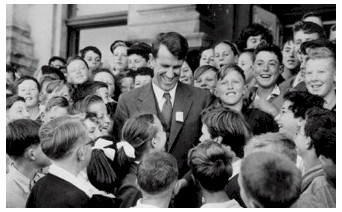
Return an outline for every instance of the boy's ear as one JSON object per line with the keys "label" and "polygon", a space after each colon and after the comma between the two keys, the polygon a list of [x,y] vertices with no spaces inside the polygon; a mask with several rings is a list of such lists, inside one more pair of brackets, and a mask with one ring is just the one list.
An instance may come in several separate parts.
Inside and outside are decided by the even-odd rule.
{"label": "boy's ear", "polygon": [[25,151],[24,156],[27,160],[31,161],[34,161],[36,158],[36,154],[35,150],[33,146],[28,147]]}
{"label": "boy's ear", "polygon": [[78,161],[83,161],[85,158],[84,154],[85,156],[85,150],[84,146],[82,146],[78,148],[76,152]]}

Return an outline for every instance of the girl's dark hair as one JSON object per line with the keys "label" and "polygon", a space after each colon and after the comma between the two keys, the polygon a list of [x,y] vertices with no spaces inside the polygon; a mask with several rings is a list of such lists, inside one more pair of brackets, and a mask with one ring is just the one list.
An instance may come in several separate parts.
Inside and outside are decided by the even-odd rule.
{"label": "girl's dark hair", "polygon": [[239,48],[241,51],[245,49],[246,47],[248,38],[252,36],[256,36],[261,35],[261,39],[263,39],[267,42],[266,43],[272,44],[273,42],[273,36],[270,31],[261,25],[254,23],[256,24],[252,24],[247,27],[243,29],[240,35],[239,39],[237,43]]}
{"label": "girl's dark hair", "polygon": [[123,176],[127,173],[132,163],[136,160],[140,160],[144,153],[150,148],[150,142],[156,135],[158,131],[155,120],[157,118],[152,114],[137,114],[126,121],[122,129],[122,140],[128,142],[135,150],[135,157],[134,159],[127,156],[123,148],[118,149],[118,153],[117,162],[120,169],[119,169]]}
{"label": "girl's dark hair", "polygon": [[6,99],[6,110],[11,108],[15,102],[20,101],[24,102],[25,104],[25,99],[23,97],[16,95],[12,96],[11,96],[7,98]]}
{"label": "girl's dark hair", "polygon": [[118,179],[116,174],[113,169],[109,160],[102,150],[98,149],[93,149],[92,152],[91,159],[87,167],[87,174],[88,178],[92,185],[98,189],[98,190],[108,192],[106,193],[114,194],[115,188],[117,187]]}

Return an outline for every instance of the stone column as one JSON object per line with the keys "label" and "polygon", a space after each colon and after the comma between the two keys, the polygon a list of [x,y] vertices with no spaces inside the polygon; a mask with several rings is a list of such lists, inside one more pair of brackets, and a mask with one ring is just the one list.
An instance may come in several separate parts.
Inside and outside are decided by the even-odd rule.
{"label": "stone column", "polygon": [[206,45],[206,34],[200,31],[200,14],[196,9],[196,5],[190,4],[183,4],[179,5],[175,4],[162,4],[158,5],[150,4],[144,5],[129,5],[128,18],[128,40],[142,41],[148,43],[152,41],[158,33],[173,31],[178,32],[188,39],[189,47],[194,48]]}
{"label": "stone column", "polygon": [[34,56],[33,47],[33,42],[30,36],[30,28],[27,21],[28,19],[28,10],[29,5],[21,4],[7,4],[6,7],[6,63],[12,65],[22,73],[20,74],[28,75],[32,75],[36,69],[38,61]]}

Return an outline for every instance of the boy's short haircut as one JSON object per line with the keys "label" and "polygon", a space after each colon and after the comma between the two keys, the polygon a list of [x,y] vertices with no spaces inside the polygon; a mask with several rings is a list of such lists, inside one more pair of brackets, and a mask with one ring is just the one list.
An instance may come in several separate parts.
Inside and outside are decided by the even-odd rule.
{"label": "boy's short haircut", "polygon": [[39,136],[41,143],[42,150],[50,159],[55,160],[59,160],[69,156],[76,146],[83,140],[87,138],[88,133],[84,124],[79,119],[66,116],[62,116],[52,120],[42,126],[39,130]]}
{"label": "boy's short haircut", "polygon": [[236,55],[239,55],[239,50],[236,44],[228,40],[223,40],[219,42],[214,45],[214,48],[218,45],[222,43],[228,45],[231,49],[236,57]]}
{"label": "boy's short haircut", "polygon": [[303,42],[300,47],[300,51],[305,55],[308,55],[310,59],[325,58],[329,58],[331,57],[335,59],[336,61],[336,44],[331,41],[327,39],[321,38],[318,39],[304,42]]}
{"label": "boy's short haircut", "polygon": [[88,46],[86,47],[81,50],[80,51],[81,57],[84,58],[85,58],[85,54],[89,51],[93,51],[95,54],[99,55],[99,56],[101,60],[102,56],[101,52],[97,47],[93,46]]}
{"label": "boy's short haircut", "polygon": [[50,98],[48,102],[46,104],[45,108],[45,112],[46,112],[50,111],[53,107],[58,106],[58,107],[67,108],[69,107],[69,103],[67,99],[64,97],[59,96],[55,96],[55,97]]}
{"label": "boy's short haircut", "polygon": [[249,140],[244,149],[245,149],[245,154],[246,156],[251,153],[253,152],[260,151],[265,151],[269,152],[278,153],[286,156],[292,161],[296,164],[297,156],[297,152],[296,145],[293,140],[292,140],[283,134],[281,133],[265,133],[267,134],[263,134],[256,136],[255,136]]}
{"label": "boy's short haircut", "polygon": [[215,72],[217,76],[218,73],[218,69],[216,67],[209,65],[203,65],[201,66],[200,66],[194,71],[193,78],[195,80],[205,72],[209,70],[211,70]]}
{"label": "boy's short haircut", "polygon": [[289,109],[293,112],[294,116],[294,118],[302,118],[304,121],[306,112],[311,108],[316,107],[323,108],[324,103],[324,99],[321,97],[312,94],[307,91],[288,91],[284,96],[284,97],[285,102],[287,100],[291,102],[291,106],[290,104]]}
{"label": "boy's short haircut", "polygon": [[9,96],[11,97],[6,98],[6,110],[11,108],[15,102],[20,101],[24,102],[25,104],[25,99],[23,97],[16,95],[12,95],[14,96]]}
{"label": "boy's short haircut", "polygon": [[315,150],[317,157],[322,155],[333,160],[336,165],[336,113],[327,109],[323,108],[312,108],[307,112],[305,124],[304,129],[305,135],[311,139],[312,145]]}
{"label": "boy's short haircut", "polygon": [[71,65],[69,64],[77,60],[83,61],[83,62],[89,70],[89,67],[87,63],[82,57],[78,56],[72,56],[74,57],[69,57],[67,61],[67,66]]}
{"label": "boy's short haircut", "polygon": [[117,40],[113,42],[110,47],[110,50],[114,55],[114,51],[117,47],[121,46],[126,47],[130,47],[131,45],[131,43],[126,41],[121,40]]}
{"label": "boy's short haircut", "polygon": [[135,78],[135,77],[139,75],[142,76],[151,76],[152,79],[154,77],[154,73],[153,69],[152,69],[148,67],[140,67],[135,71],[134,76],[134,80]]}
{"label": "boy's short haircut", "polygon": [[162,192],[168,189],[172,183],[177,181],[178,177],[178,171],[177,162],[175,158],[171,154],[164,152],[155,152],[144,156],[138,166],[137,179],[138,184],[141,189],[145,192],[149,194],[154,195]]}
{"label": "boy's short haircut", "polygon": [[224,190],[224,189],[227,184],[229,179],[232,175],[233,170],[232,165],[232,160],[234,156],[234,153],[222,147],[222,145],[216,142],[212,141],[205,141],[192,148],[188,153],[188,163],[194,177],[200,184],[204,189],[210,192],[215,192]]}
{"label": "boy's short haircut", "polygon": [[287,157],[282,155],[269,152],[254,152],[245,157],[241,162],[240,181],[242,188],[245,192],[247,197],[253,199],[256,204],[256,207],[272,208],[289,207],[297,200],[300,195],[302,178],[301,173],[294,163]]}
{"label": "boy's short haircut", "polygon": [[54,56],[50,58],[48,64],[49,65],[51,65],[52,62],[58,60],[65,64],[66,64],[66,60],[63,58],[58,56]]}
{"label": "boy's short haircut", "polygon": [[293,32],[295,33],[299,31],[303,31],[306,34],[310,34],[317,33],[320,39],[321,38],[326,38],[326,36],[325,32],[323,28],[317,24],[312,22],[300,21],[298,21],[294,24],[293,28]]}
{"label": "boy's short haircut", "polygon": [[40,139],[38,135],[39,130],[40,126],[39,122],[33,120],[27,119],[19,119],[9,123],[6,127],[6,152],[9,156],[15,160],[20,158],[23,157],[25,150],[29,147],[33,145],[36,145],[40,143]]}
{"label": "boy's short haircut", "polygon": [[240,56],[245,53],[249,55],[250,55],[252,61],[254,61],[254,49],[244,49],[246,50],[242,50],[239,55]]}
{"label": "boy's short haircut", "polygon": [[22,83],[27,80],[31,80],[35,82],[37,86],[37,88],[39,92],[41,91],[41,87],[39,83],[36,78],[35,78],[31,76],[23,76],[21,77],[15,81],[14,85],[15,89],[15,92],[17,95],[18,91],[18,86]]}
{"label": "boy's short haircut", "polygon": [[42,73],[43,77],[45,75],[55,74],[54,75],[58,76],[59,80],[63,80],[64,81],[66,80],[64,75],[63,72],[62,72],[58,69],[54,67],[45,65],[44,64],[41,68]]}
{"label": "boy's short haircut", "polygon": [[96,69],[92,71],[92,78],[93,80],[96,74],[104,72],[110,74],[113,78],[114,83],[116,80],[116,79],[112,72],[107,68],[105,68],[101,67],[101,68]]}
{"label": "boy's short haircut", "polygon": [[141,43],[135,43],[130,46],[127,50],[127,55],[129,56],[133,54],[136,54],[142,56],[147,62],[149,59],[149,55],[151,52],[151,46],[143,42],[139,42]]}
{"label": "boy's short haircut", "polygon": [[279,64],[282,64],[283,58],[282,53],[280,49],[277,45],[271,44],[265,43],[267,42],[263,42],[259,44],[254,51],[254,58],[256,58],[257,54],[262,51],[270,52],[275,54],[277,57],[279,61]]}

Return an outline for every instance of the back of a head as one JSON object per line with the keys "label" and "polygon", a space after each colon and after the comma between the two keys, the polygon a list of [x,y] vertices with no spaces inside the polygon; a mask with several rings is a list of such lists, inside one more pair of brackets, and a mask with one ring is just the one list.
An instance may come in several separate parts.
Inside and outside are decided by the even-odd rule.
{"label": "back of a head", "polygon": [[167,33],[162,33],[158,34],[158,35],[152,44],[152,50],[151,52],[154,58],[157,58],[159,49],[161,45],[164,45],[168,50],[174,56],[179,60],[185,60],[188,50],[188,44],[187,39],[180,34],[176,32],[169,32]]}
{"label": "back of a head", "polygon": [[136,159],[140,159],[146,151],[150,146],[150,142],[155,136],[158,131],[157,127],[155,125],[155,116],[152,114],[144,113],[146,114],[138,114],[133,116],[126,121],[122,129],[122,138],[123,140],[128,142],[129,143],[134,147],[136,155]]}
{"label": "back of a head", "polygon": [[87,138],[88,133],[84,124],[79,119],[66,116],[62,116],[64,117],[59,117],[45,124],[40,128],[39,132],[39,136],[41,141],[42,151],[51,159],[56,160],[60,160],[65,158],[69,156],[74,148],[83,140]]}
{"label": "back of a head", "polygon": [[307,112],[304,130],[307,137],[311,138],[312,144],[318,158],[321,154],[322,155],[333,160],[336,165],[336,113],[327,109],[321,108],[312,108]]}
{"label": "back of a head", "polygon": [[177,181],[178,177],[178,171],[177,162],[175,158],[170,153],[156,151],[156,152],[151,153],[144,156],[138,166],[137,179],[138,184],[141,189],[145,192],[151,195],[155,195],[169,189],[171,185]]}
{"label": "back of a head", "polygon": [[248,205],[252,207],[274,208],[285,207],[289,207],[300,197],[302,177],[300,172],[292,161],[283,155],[267,152],[256,152],[250,154],[243,159],[241,165],[239,184],[241,188],[241,192],[245,194],[244,202]]}
{"label": "back of a head", "polygon": [[15,159],[23,157],[25,150],[29,147],[33,145],[36,145],[40,143],[40,139],[39,138],[38,133],[40,126],[39,122],[33,120],[27,119],[18,119],[7,124],[6,129],[6,152],[11,158]]}
{"label": "back of a head", "polygon": [[243,150],[244,146],[251,136],[251,131],[242,114],[236,111],[226,108],[220,107],[215,108],[209,108],[203,112],[202,117],[202,123],[206,125],[211,136],[213,138],[220,136],[223,138],[221,144],[230,146],[232,150],[236,155],[238,157],[242,158],[244,153]]}
{"label": "back of a head", "polygon": [[278,153],[282,155],[286,156],[292,161],[296,164],[297,156],[297,152],[296,145],[293,140],[292,140],[283,134],[281,133],[265,133],[267,134],[263,134],[256,136],[255,136],[249,140],[245,147],[245,156],[246,156],[254,152],[264,151],[269,152]]}
{"label": "back of a head", "polygon": [[188,154],[188,163],[194,177],[200,184],[204,189],[210,192],[216,192],[224,190],[227,183],[232,174],[232,167],[231,163],[234,156],[234,153],[223,147],[219,144],[215,142],[211,141],[206,141],[199,144],[195,147],[191,149]]}

